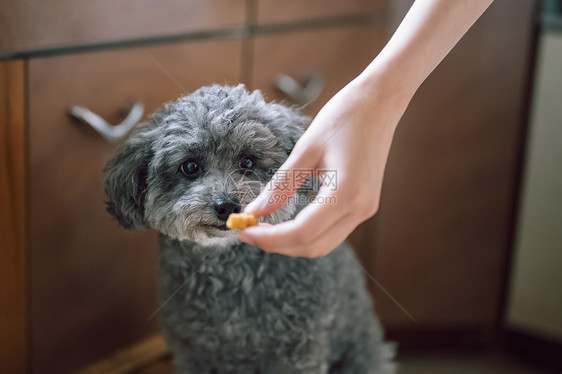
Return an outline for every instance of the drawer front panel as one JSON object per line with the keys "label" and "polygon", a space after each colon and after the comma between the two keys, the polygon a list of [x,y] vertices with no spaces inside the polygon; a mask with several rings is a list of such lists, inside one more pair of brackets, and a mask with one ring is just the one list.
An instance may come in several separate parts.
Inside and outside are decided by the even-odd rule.
{"label": "drawer front panel", "polygon": [[150,37],[212,29],[243,24],[245,15],[245,0],[169,0],[162,2],[154,0],[116,1],[107,0],[103,1],[73,0],[49,1],[34,0],[20,1],[0,0],[0,22],[4,31],[0,34],[0,51],[26,50],[68,46],[90,43],[95,43],[145,37]]}
{"label": "drawer front panel", "polygon": [[72,104],[86,107],[112,123],[121,121],[120,110],[128,100],[136,100],[145,104],[147,115],[159,106],[201,86],[213,83],[237,83],[240,79],[241,41],[232,40],[195,43],[38,59],[29,61],[30,236],[31,310],[33,371],[37,373],[66,373],[106,355],[156,330],[158,317],[147,320],[157,307],[156,296],[157,241],[155,232],[130,232],[118,226],[105,210],[102,169],[116,149],[85,124],[69,116],[67,111]]}
{"label": "drawer front panel", "polygon": [[381,9],[385,6],[388,0],[348,0],[344,1],[336,0],[286,0],[282,1],[274,0],[257,0],[257,19],[258,23],[272,23],[321,18],[335,17],[374,11]]}
{"label": "drawer front panel", "polygon": [[316,114],[321,107],[336,93],[348,83],[366,67],[383,47],[384,39],[383,29],[382,25],[341,28],[334,28],[326,30],[261,36],[255,38],[252,82],[253,88],[262,90],[268,99],[280,100],[294,105],[291,99],[278,90],[274,82],[277,75],[281,74],[288,75],[306,86],[307,78],[311,72],[319,74],[322,78],[324,85],[319,97],[304,108],[303,112],[309,115]]}
{"label": "drawer front panel", "polygon": [[377,232],[378,251],[375,272],[380,281],[387,289],[416,320],[416,324],[381,292],[377,292],[380,312],[389,326],[405,331],[419,328],[447,330],[472,328],[481,329],[493,327],[497,320],[501,301],[510,232],[519,155],[524,134],[521,115],[524,105],[525,85],[535,2],[531,0],[519,1],[499,0],[494,2],[486,12],[425,82],[413,99],[396,132],[386,171]]}

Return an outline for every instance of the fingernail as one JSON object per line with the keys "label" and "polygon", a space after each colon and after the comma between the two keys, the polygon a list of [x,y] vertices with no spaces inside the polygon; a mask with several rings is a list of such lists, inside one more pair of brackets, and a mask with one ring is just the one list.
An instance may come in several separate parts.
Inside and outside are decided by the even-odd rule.
{"label": "fingernail", "polygon": [[252,212],[256,210],[260,207],[260,199],[259,197],[255,200],[251,202],[244,208],[244,212]]}

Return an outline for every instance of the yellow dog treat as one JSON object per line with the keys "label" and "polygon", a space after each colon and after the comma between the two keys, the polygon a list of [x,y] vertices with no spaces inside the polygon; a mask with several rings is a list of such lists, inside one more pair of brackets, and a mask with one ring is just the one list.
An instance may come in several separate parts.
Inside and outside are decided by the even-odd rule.
{"label": "yellow dog treat", "polygon": [[227,220],[226,225],[229,229],[242,229],[247,227],[259,225],[257,221],[254,214],[246,213],[234,213],[230,214]]}

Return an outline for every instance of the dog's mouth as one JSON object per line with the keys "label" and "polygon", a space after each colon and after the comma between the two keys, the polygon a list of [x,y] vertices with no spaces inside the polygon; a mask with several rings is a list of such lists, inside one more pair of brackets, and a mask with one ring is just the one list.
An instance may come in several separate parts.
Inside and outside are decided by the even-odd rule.
{"label": "dog's mouth", "polygon": [[200,224],[200,226],[208,228],[212,228],[217,229],[222,231],[226,231],[229,230],[226,225],[225,223],[219,225],[209,224]]}

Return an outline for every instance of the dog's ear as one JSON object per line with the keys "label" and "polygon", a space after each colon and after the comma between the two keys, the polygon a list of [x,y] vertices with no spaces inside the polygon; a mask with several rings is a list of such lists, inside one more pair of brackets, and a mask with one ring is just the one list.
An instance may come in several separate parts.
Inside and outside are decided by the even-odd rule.
{"label": "dog's ear", "polygon": [[288,107],[284,105],[276,103],[271,103],[271,108],[275,115],[270,127],[271,129],[281,141],[287,155],[289,155],[297,142],[311,122],[311,118],[307,116],[302,115],[297,107]]}
{"label": "dog's ear", "polygon": [[291,114],[288,121],[285,124],[285,130],[287,134],[289,143],[287,149],[287,154],[290,154],[294,147],[297,142],[303,134],[306,128],[311,123],[311,118],[306,116],[301,115],[296,109],[291,108]]}
{"label": "dog's ear", "polygon": [[115,157],[108,162],[104,170],[105,178],[105,191],[108,198],[107,211],[124,227],[128,229],[141,229],[147,227],[144,217],[144,203],[147,186],[148,165],[152,156],[152,132],[146,128],[133,135],[124,143],[120,146]]}

